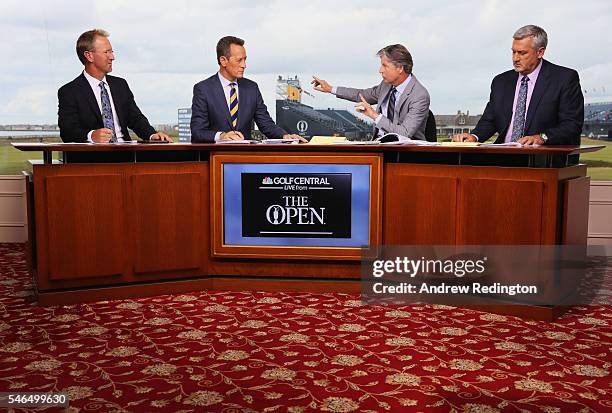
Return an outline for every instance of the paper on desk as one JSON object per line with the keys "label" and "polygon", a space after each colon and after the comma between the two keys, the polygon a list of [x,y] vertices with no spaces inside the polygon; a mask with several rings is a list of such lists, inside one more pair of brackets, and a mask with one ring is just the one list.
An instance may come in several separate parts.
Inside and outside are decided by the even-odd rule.
{"label": "paper on desk", "polygon": [[220,140],[215,142],[217,143],[215,144],[255,144],[260,142],[256,140]]}
{"label": "paper on desk", "polygon": [[268,144],[298,144],[300,140],[296,139],[265,139],[261,141],[263,142],[261,143]]}
{"label": "paper on desk", "polygon": [[466,147],[472,147],[479,146],[482,144],[479,142],[455,142],[451,141],[449,142],[441,142],[440,144],[443,146],[447,146]]}
{"label": "paper on desk", "polygon": [[309,144],[326,145],[333,144],[346,141],[346,137],[334,136],[313,136],[308,143]]}
{"label": "paper on desk", "polygon": [[518,142],[513,142],[506,142],[497,144],[493,143],[485,144],[481,144],[481,146],[490,147],[521,147],[525,146]]}
{"label": "paper on desk", "polygon": [[441,144],[437,141],[433,142],[427,141],[425,140],[411,139],[407,141],[401,141],[400,143],[409,145],[426,146],[436,146]]}
{"label": "paper on desk", "polygon": [[363,145],[376,145],[380,143],[376,141],[349,141],[347,140],[345,141],[334,142],[333,144],[342,144]]}

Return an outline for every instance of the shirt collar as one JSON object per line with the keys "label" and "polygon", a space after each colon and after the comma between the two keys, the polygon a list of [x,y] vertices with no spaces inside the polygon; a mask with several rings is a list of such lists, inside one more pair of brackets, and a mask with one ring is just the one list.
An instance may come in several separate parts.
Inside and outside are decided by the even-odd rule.
{"label": "shirt collar", "polygon": [[397,95],[395,96],[399,96],[402,95],[402,94],[412,79],[412,74],[410,74],[401,84],[395,87],[397,91]]}
{"label": "shirt collar", "polygon": [[104,82],[106,86],[108,83],[105,75],[102,80],[99,80],[92,76],[84,70],[83,73],[86,79],[92,87],[99,90],[99,86],[100,82]]}
{"label": "shirt collar", "polygon": [[235,83],[237,88],[238,84],[237,80],[231,81],[227,80],[224,76],[222,76],[220,72],[218,72],[218,76],[222,85],[224,88],[229,87],[231,83]]}
{"label": "shirt collar", "polygon": [[[535,84],[540,72],[542,64],[542,59],[540,59],[540,61],[534,70],[526,76],[529,78],[531,84]],[[519,75],[519,80],[520,80],[524,77],[523,75]]]}

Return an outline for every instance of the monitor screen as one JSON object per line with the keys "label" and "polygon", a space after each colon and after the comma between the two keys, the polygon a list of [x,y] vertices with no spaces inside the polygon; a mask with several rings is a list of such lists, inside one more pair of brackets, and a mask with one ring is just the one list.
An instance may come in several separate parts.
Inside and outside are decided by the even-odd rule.
{"label": "monitor screen", "polygon": [[362,247],[368,245],[370,217],[370,165],[360,164],[286,164],[224,163],[223,168],[223,195],[224,245],[340,247]]}

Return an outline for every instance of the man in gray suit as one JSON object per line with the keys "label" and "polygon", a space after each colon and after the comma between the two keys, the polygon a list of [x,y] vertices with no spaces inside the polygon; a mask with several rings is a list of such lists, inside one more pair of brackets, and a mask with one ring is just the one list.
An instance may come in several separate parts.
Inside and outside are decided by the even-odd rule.
{"label": "man in gray suit", "polygon": [[[384,80],[379,85],[366,89],[359,89],[344,87],[333,87],[326,81],[314,76],[312,82],[314,89],[326,93],[332,93],[340,98],[356,102],[356,110],[374,120],[375,124],[375,139],[389,133],[394,133],[406,138],[425,140],[425,129],[429,111],[430,99],[428,92],[412,73],[413,61],[409,52],[403,45],[395,44],[383,48],[377,54],[381,61],[379,72]],[[377,104],[377,111],[370,105]]]}

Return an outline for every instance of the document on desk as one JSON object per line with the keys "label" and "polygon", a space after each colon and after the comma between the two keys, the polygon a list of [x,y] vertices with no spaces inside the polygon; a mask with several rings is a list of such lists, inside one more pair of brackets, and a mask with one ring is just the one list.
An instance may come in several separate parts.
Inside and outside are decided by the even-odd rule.
{"label": "document on desk", "polygon": [[259,141],[255,140],[222,140],[214,142],[217,144],[255,144],[260,143]]}
{"label": "document on desk", "polygon": [[352,145],[376,145],[380,143],[376,141],[370,141],[372,140],[366,141],[349,141],[348,140],[344,141],[335,142],[332,144],[338,144],[343,145],[341,144]]}
{"label": "document on desk", "polygon": [[436,141],[434,142],[427,141],[425,140],[411,139],[407,141],[401,141],[398,143],[407,145],[426,146],[437,146],[441,143]]}
{"label": "document on desk", "polygon": [[523,147],[524,145],[518,142],[503,142],[505,143],[494,144],[496,143],[481,144],[481,146],[488,147],[496,147],[500,148],[507,147]]}
{"label": "document on desk", "polygon": [[455,142],[451,141],[449,142],[443,142],[439,143],[443,146],[463,147],[472,147],[479,146],[482,144],[479,142]]}
{"label": "document on desk", "polygon": [[297,139],[265,139],[261,141],[264,144],[299,144],[299,140]]}

